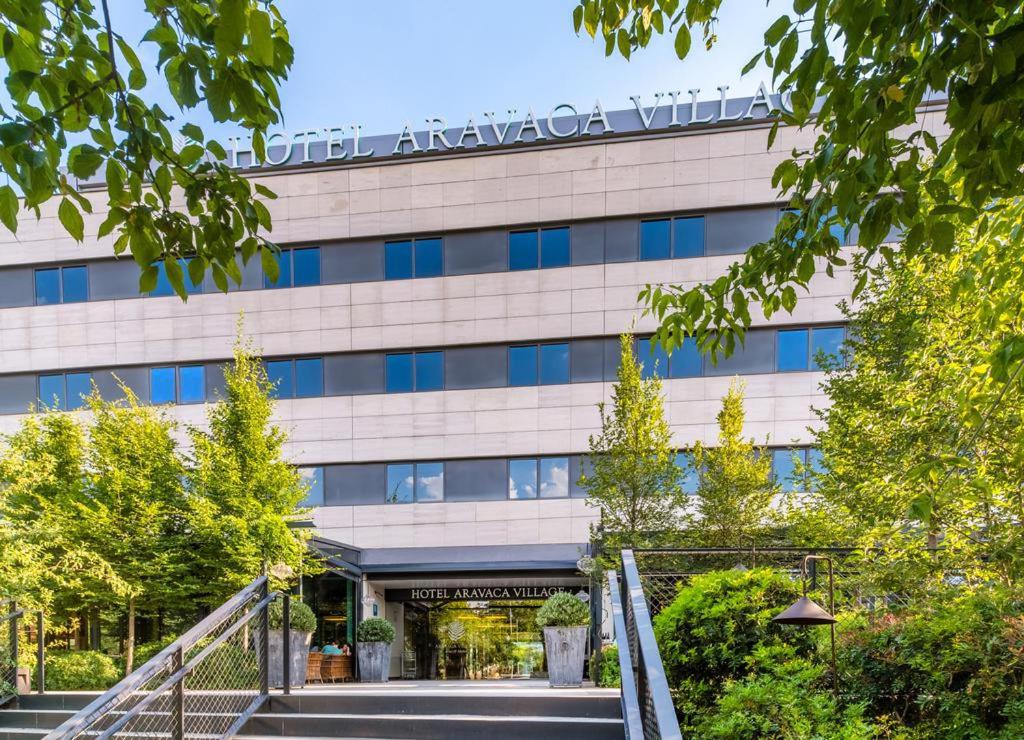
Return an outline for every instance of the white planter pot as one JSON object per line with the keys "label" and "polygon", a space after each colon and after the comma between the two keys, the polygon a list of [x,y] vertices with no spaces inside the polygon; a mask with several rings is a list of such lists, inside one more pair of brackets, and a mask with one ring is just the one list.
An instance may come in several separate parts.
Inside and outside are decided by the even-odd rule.
{"label": "white planter pot", "polygon": [[387,642],[358,642],[357,647],[360,682],[387,682],[389,675],[391,644]]}
{"label": "white planter pot", "polygon": [[587,626],[575,626],[573,627],[544,627],[545,651],[550,687],[578,687],[582,685],[585,657]]}

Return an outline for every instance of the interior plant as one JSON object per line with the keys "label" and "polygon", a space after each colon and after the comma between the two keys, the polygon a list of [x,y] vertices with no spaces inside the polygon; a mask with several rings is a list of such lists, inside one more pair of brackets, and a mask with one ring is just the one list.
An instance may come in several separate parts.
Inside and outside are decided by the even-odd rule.
{"label": "interior plant", "polygon": [[551,595],[537,611],[536,624],[543,629],[550,687],[581,686],[583,675],[587,627],[590,621],[590,611],[588,605],[571,593],[561,592]]}
{"label": "interior plant", "polygon": [[367,682],[387,682],[389,673],[391,649],[391,642],[395,639],[396,633],[392,624],[384,618],[372,617],[361,622],[356,628],[357,651],[360,681]]}

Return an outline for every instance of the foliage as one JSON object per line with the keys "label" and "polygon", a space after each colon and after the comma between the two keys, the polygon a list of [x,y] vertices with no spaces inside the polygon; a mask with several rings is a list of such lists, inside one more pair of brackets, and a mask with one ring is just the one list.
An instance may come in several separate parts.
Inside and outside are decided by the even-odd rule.
{"label": "foliage", "polygon": [[[147,293],[157,285],[157,261],[163,261],[170,284],[185,299],[184,258],[192,284],[199,283],[208,268],[220,290],[227,290],[229,278],[241,284],[237,246],[245,263],[259,250],[268,273],[276,279],[275,248],[259,232],[272,230],[267,207],[253,198],[251,183],[227,165],[223,147],[190,122],[179,129],[186,143],[179,147],[169,126],[173,116],[143,98],[143,89],[151,86],[139,56],[153,56],[172,101],[184,113],[204,104],[215,122],[232,122],[252,131],[254,151],[263,153],[265,128],[282,120],[277,85],[285,78],[294,56],[281,15],[272,3],[259,0],[218,0],[214,3],[187,0],[147,0],[145,7],[153,22],[141,39],[125,39],[113,29],[105,0],[98,7],[90,0],[53,0],[35,3],[8,3],[3,10],[4,85],[10,99],[0,129],[0,168],[9,183],[0,187],[0,222],[13,233],[18,227],[19,194],[24,196],[23,207],[40,217],[40,206],[59,196],[56,214],[67,233],[81,243],[85,234],[84,214],[93,213],[94,200],[77,192],[64,167],[77,179],[103,176],[108,204],[97,236],[116,234],[114,253],[129,251],[142,270],[140,289]],[[255,190],[268,198],[274,194],[260,184]]]}
{"label": "foliage", "polygon": [[219,691],[253,689],[259,685],[259,662],[256,650],[247,648],[230,641],[222,643],[212,650],[191,675],[188,684],[189,689],[207,689]]}
{"label": "foliage", "polygon": [[305,513],[299,507],[308,490],[298,470],[282,457],[286,434],[271,421],[274,406],[270,394],[271,388],[261,361],[241,338],[236,342],[233,364],[225,369],[226,397],[208,411],[208,431],[190,427],[189,434],[193,450],[188,476],[188,488],[203,504],[196,526],[195,558],[208,592],[205,601],[217,604],[252,581],[270,565],[285,564],[297,573],[314,571],[305,543],[309,533],[289,527],[289,522]]}
{"label": "foliage", "polygon": [[58,691],[95,691],[108,689],[118,681],[120,674],[113,658],[101,652],[84,650],[62,651],[51,650],[46,652],[45,667],[45,681],[47,690]]}
{"label": "foliage", "polygon": [[359,623],[356,629],[356,638],[357,642],[384,642],[391,643],[395,638],[395,629],[386,619],[377,617],[371,617]]}
{"label": "foliage", "polygon": [[676,465],[671,430],[665,418],[661,381],[656,376],[645,380],[634,353],[632,336],[624,333],[620,338],[621,352],[617,380],[612,389],[611,410],[603,402],[599,404],[601,433],[589,439],[591,471],[582,475],[578,484],[586,490],[590,504],[600,509],[602,530],[609,550],[642,545],[650,533],[670,533],[676,531],[686,502],[680,483],[680,472]]}
{"label": "foliage", "polygon": [[[317,626],[316,617],[312,609],[301,600],[293,598],[290,604],[290,612],[289,617],[290,629],[299,632],[314,632]],[[279,599],[271,603],[269,615],[271,629],[283,629],[283,602]]]}
{"label": "foliage", "polygon": [[653,627],[667,676],[682,723],[690,728],[715,703],[730,680],[738,680],[748,676],[750,657],[770,649],[782,650],[793,657],[804,658],[811,656],[815,648],[813,631],[774,623],[770,619],[794,602],[801,595],[797,585],[787,577],[769,568],[744,571],[732,570],[711,572],[696,576],[680,589],[674,600],[654,618]]}
{"label": "foliage", "polygon": [[174,641],[177,636],[168,636],[162,639],[138,644],[135,649],[135,661],[137,666],[140,666],[147,662]]}
{"label": "foliage", "polygon": [[920,737],[1020,737],[1024,732],[1024,667],[1019,656],[1024,655],[1024,607],[1016,596],[994,587],[971,591],[944,591],[908,610],[898,611],[837,633],[841,680],[843,688],[880,720],[912,728]]}
{"label": "foliage", "polygon": [[742,438],[744,419],[743,399],[743,384],[736,378],[722,401],[722,408],[717,417],[719,430],[717,446],[709,447],[698,441],[693,448],[692,463],[697,475],[698,485],[694,508],[688,517],[688,536],[692,536],[701,547],[746,547],[763,543],[773,519],[772,503],[777,490],[772,478],[771,457],[764,448],[756,448],[752,440]]}
{"label": "foliage", "polygon": [[[611,644],[602,647],[599,654],[595,651],[592,656],[590,675],[598,687],[609,688],[619,688],[621,684],[621,671],[619,663],[619,655],[617,645]],[[600,666],[599,673],[596,668],[598,662]],[[600,655],[600,661],[596,659]]]}
{"label": "foliage", "polygon": [[590,621],[590,610],[587,604],[582,601],[573,594],[564,591],[555,593],[548,597],[538,609],[535,617],[538,627],[567,627],[588,625]]}
{"label": "foliage", "polygon": [[[743,71],[763,59],[787,105],[767,138],[772,150],[780,124],[814,127],[818,135],[807,150],[793,150],[776,168],[772,183],[789,196],[796,213],[781,219],[772,241],[756,246],[712,283],[647,290],[643,296],[662,323],[658,337],[669,346],[679,346],[685,334],[698,333],[702,347],[732,349],[738,334],[750,323],[750,304],[757,301],[766,317],[781,309],[791,312],[800,290],[823,265],[828,275],[848,262],[839,234],[857,224],[856,296],[873,270],[884,269],[898,253],[886,245],[894,227],[904,235],[899,251],[906,256],[948,254],[958,224],[976,224],[996,200],[1018,198],[1024,189],[1024,128],[1020,124],[1024,100],[1019,94],[1024,34],[1017,0],[926,2],[795,0],[793,15],[783,14],[765,30],[764,45]],[[663,0],[580,0],[573,14],[575,28],[605,39],[607,52],[628,56],[660,34],[674,35],[676,55],[685,59],[691,48],[691,29],[699,28],[709,49],[717,40],[716,16],[723,0]],[[1017,333],[1003,336],[990,360],[997,368],[1013,367],[1024,355],[1024,344]],[[978,265],[985,278],[1011,285],[998,267]],[[920,107],[937,97],[949,99],[926,116]]]}
{"label": "foliage", "polygon": [[699,722],[698,737],[743,740],[769,737],[784,740],[801,740],[812,737],[851,740],[875,737],[875,730],[863,717],[863,706],[854,703],[842,710],[832,692],[823,687],[822,675],[825,669],[806,660],[769,652],[763,657],[755,652],[753,659],[755,670],[746,678],[728,682],[715,704]]}

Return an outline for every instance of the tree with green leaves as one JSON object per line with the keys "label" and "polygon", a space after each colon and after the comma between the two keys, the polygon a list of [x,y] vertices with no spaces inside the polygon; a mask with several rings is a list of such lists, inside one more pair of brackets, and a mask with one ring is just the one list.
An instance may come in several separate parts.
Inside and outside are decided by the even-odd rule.
{"label": "tree with green leaves", "polygon": [[581,476],[579,483],[587,492],[589,502],[600,510],[600,535],[609,552],[625,547],[636,547],[677,533],[687,501],[680,482],[681,472],[676,465],[671,430],[665,416],[661,380],[656,376],[645,379],[634,351],[634,339],[629,333],[620,337],[620,364],[609,407],[604,401],[598,405],[601,421],[601,433],[589,437],[590,470]]}
{"label": "tree with green leaves", "polygon": [[753,440],[743,437],[744,413],[744,385],[735,378],[722,400],[722,407],[717,416],[719,429],[717,446],[707,446],[698,441],[692,451],[692,466],[698,482],[693,508],[687,518],[687,538],[704,547],[748,547],[763,544],[769,539],[775,516],[773,504],[778,488],[772,478],[771,456],[766,448],[756,446]]}
{"label": "tree with green leaves", "polygon": [[193,452],[188,472],[188,488],[201,504],[193,525],[197,535],[196,561],[206,592],[203,600],[216,605],[272,566],[283,564],[296,573],[315,571],[306,546],[306,531],[289,526],[306,514],[299,506],[309,491],[297,468],[282,457],[286,433],[271,421],[274,405],[265,367],[250,345],[239,338],[234,349],[234,361],[225,368],[225,397],[208,410],[208,430],[189,429]]}
{"label": "tree with green leaves", "polygon": [[[776,90],[788,101],[767,138],[771,146],[780,125],[813,127],[817,135],[807,149],[796,150],[778,166],[772,181],[795,210],[781,219],[773,239],[754,247],[716,279],[693,286],[651,286],[641,296],[661,323],[657,336],[670,349],[695,333],[705,351],[730,350],[751,321],[750,304],[757,302],[766,317],[792,308],[814,274],[823,268],[829,274],[849,260],[835,232],[857,226],[855,298],[874,276],[894,266],[897,255],[888,236],[894,229],[902,233],[898,252],[906,256],[950,254],[958,229],[984,230],[995,203],[1005,204],[1024,194],[1024,98],[1019,93],[1024,67],[1024,18],[1019,0],[945,0],[793,0],[791,12],[782,14],[765,30],[764,43],[744,71],[762,61],[770,68]],[[580,0],[572,15],[576,31],[604,39],[606,52],[629,57],[661,36],[672,36],[679,59],[687,58],[695,30],[709,49],[718,39],[717,13],[724,0]],[[1018,331],[1006,333],[983,361],[982,370],[999,379],[1024,364],[1024,336]],[[1016,252],[975,266],[978,283],[1013,282]],[[935,136],[922,118],[926,110],[934,111],[944,132]],[[963,401],[979,412],[985,406],[969,395]]]}
{"label": "tree with green leaves", "polygon": [[[231,122],[251,131],[255,154],[264,157],[266,128],[282,120],[278,90],[294,59],[281,13],[270,0],[145,0],[145,10],[153,22],[141,39],[124,38],[114,27],[106,0],[49,0],[42,2],[5,2],[0,5],[0,32],[8,103],[0,111],[0,170],[10,184],[0,185],[0,223],[15,233],[20,207],[40,215],[41,206],[57,198],[57,216],[70,237],[84,241],[84,214],[98,210],[91,196],[80,193],[74,180],[103,175],[107,205],[98,237],[114,234],[115,254],[129,252],[141,268],[140,290],[147,292],[156,287],[160,260],[175,291],[185,299],[184,260],[192,283],[199,283],[208,269],[219,289],[227,291],[229,279],[241,283],[241,265],[258,252],[271,279],[277,275],[274,247],[260,232],[272,230],[269,211],[253,194],[253,184],[228,166],[224,148],[191,122],[177,128],[187,143],[177,148],[170,113],[144,98],[143,91],[150,82],[136,49],[146,49],[155,57],[167,91],[183,113],[204,106],[215,122]],[[254,185],[263,197],[275,197],[264,185]]]}

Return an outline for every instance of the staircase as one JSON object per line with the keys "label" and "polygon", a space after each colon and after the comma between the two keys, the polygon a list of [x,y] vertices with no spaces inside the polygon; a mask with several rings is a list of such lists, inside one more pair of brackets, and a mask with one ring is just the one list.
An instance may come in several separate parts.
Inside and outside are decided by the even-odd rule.
{"label": "staircase", "polygon": [[433,740],[467,739],[508,740],[555,738],[559,740],[621,740],[624,735],[618,690],[526,688],[505,688],[498,684],[485,685],[480,688],[406,688],[399,683],[376,688],[342,687],[322,690],[307,688],[289,696],[272,694],[264,705],[242,728],[236,740],[265,740],[269,738],[371,738]]}
{"label": "staircase", "polygon": [[99,692],[54,692],[41,695],[33,694],[20,696],[17,701],[17,708],[8,708],[0,709],[0,740],[40,740],[48,733],[99,696]]}

